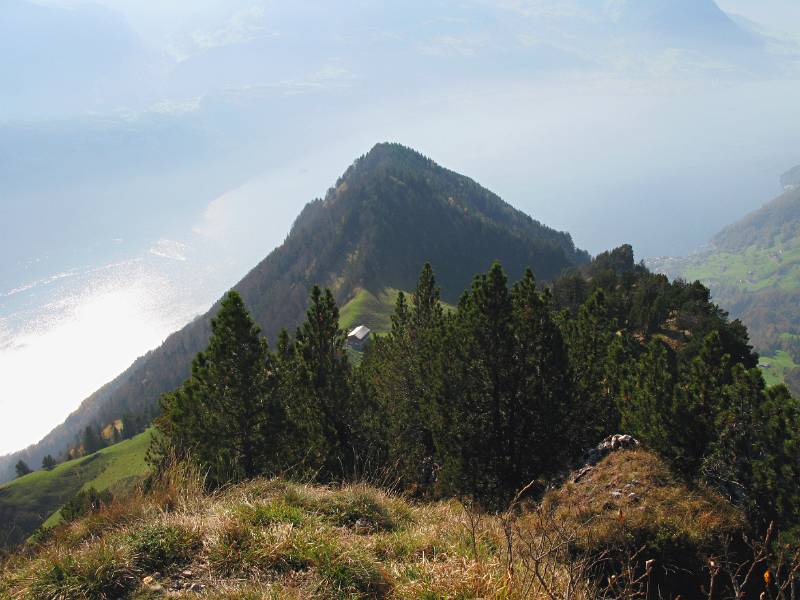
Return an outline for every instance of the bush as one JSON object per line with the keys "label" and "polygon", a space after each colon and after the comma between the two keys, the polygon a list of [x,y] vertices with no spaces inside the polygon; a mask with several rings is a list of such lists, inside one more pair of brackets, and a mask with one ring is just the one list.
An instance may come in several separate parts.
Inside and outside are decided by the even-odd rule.
{"label": "bush", "polygon": [[70,522],[84,516],[98,511],[103,507],[109,505],[113,500],[113,495],[107,490],[99,492],[94,488],[89,488],[78,493],[63,506],[61,510],[61,516],[65,522]]}

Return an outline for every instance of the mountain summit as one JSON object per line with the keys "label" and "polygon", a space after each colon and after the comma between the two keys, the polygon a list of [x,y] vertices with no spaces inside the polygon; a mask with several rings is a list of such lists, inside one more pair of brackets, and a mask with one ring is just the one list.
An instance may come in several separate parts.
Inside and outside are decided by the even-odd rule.
{"label": "mountain summit", "polygon": [[[444,300],[454,302],[476,273],[485,271],[495,259],[501,261],[511,278],[517,278],[530,266],[540,280],[550,280],[567,268],[588,262],[589,254],[576,248],[569,234],[551,229],[514,208],[472,180],[444,168],[415,151],[396,144],[379,144],[355,162],[322,198],[309,203],[298,216],[286,240],[235,286],[269,339],[273,341],[280,328],[294,328],[305,315],[309,289],[316,284],[331,288],[341,306],[365,291],[379,296],[386,290],[412,290],[424,262],[433,264]],[[210,320],[216,307],[167,339],[160,347],[135,362],[125,373],[84,401],[79,409],[38,444],[0,460],[0,481],[13,477],[13,465],[21,458],[30,464],[38,464],[44,455],[62,452],[87,424],[111,422],[125,414],[152,414],[161,394],[178,386],[187,377],[192,357],[207,344]]]}

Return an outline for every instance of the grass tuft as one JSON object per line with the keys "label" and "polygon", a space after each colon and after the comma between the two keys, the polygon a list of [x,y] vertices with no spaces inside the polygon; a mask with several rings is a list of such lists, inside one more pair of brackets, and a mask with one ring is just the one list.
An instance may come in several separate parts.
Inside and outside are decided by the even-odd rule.
{"label": "grass tuft", "polygon": [[200,537],[197,533],[182,526],[159,523],[136,529],[127,536],[127,541],[133,552],[135,562],[137,566],[146,572],[161,571],[186,565],[202,547],[202,542]]}
{"label": "grass tuft", "polygon": [[267,527],[277,524],[289,524],[296,527],[300,526],[306,521],[307,517],[306,513],[301,509],[280,500],[272,502],[253,504],[246,504],[242,505],[236,509],[237,514],[240,519],[250,525],[261,527]]}
{"label": "grass tuft", "polygon": [[32,565],[33,569],[28,582],[26,596],[34,600],[113,600],[126,597],[138,584],[138,571],[128,550],[123,546],[99,542],[80,551],[62,555],[55,552]]}

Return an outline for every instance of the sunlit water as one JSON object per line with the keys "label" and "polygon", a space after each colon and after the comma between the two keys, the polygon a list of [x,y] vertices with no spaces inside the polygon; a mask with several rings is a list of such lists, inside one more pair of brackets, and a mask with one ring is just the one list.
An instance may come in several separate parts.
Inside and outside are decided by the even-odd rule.
{"label": "sunlit water", "polygon": [[79,402],[126,368],[137,355],[156,346],[171,332],[205,309],[212,301],[212,289],[205,285],[212,274],[201,270],[190,277],[188,264],[173,259],[150,255],[46,279],[14,294],[33,296],[29,305],[19,311],[0,318],[0,380],[3,392],[0,398],[0,452],[12,451],[40,438],[78,406]]}
{"label": "sunlit water", "polygon": [[85,264],[40,276],[9,282],[0,289],[0,455],[19,449],[39,440],[77,408],[81,401],[126,369],[139,356],[156,347],[168,336],[205,310],[283,240],[300,208],[328,183],[342,167],[326,155],[264,173],[214,200],[200,215],[187,215],[180,239],[159,238],[128,251],[118,240],[99,246],[95,264]]}

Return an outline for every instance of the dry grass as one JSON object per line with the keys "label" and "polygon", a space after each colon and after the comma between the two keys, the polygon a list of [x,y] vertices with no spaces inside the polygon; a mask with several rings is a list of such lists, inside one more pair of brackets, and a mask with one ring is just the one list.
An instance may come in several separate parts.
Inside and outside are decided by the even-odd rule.
{"label": "dry grass", "polygon": [[642,450],[612,453],[596,468],[587,474],[577,483],[568,484],[546,495],[543,504],[544,509],[552,512],[552,520],[586,524],[580,543],[587,547],[628,547],[658,537],[664,540],[669,536],[682,539],[694,547],[705,548],[715,545],[721,536],[740,530],[743,524],[742,515],[717,494],[707,489],[690,489],[672,475],[664,463],[654,455]]}
{"label": "dry grass", "polygon": [[[581,482],[549,494],[542,504],[503,515],[489,515],[471,511],[455,501],[418,504],[364,485],[325,487],[274,480],[257,480],[205,495],[198,475],[184,468],[175,469],[147,494],[140,494],[57,530],[46,543],[10,558],[0,570],[0,597],[15,599],[201,598],[205,599],[332,598],[451,599],[591,598],[601,596],[593,578],[598,560],[608,546],[628,544],[628,536],[643,540],[645,533],[677,529],[700,546],[721,530],[737,527],[737,515],[706,492],[691,492],[674,481],[658,461],[642,451],[612,455]],[[640,502],[611,496],[610,492],[633,479],[640,481]]]}

